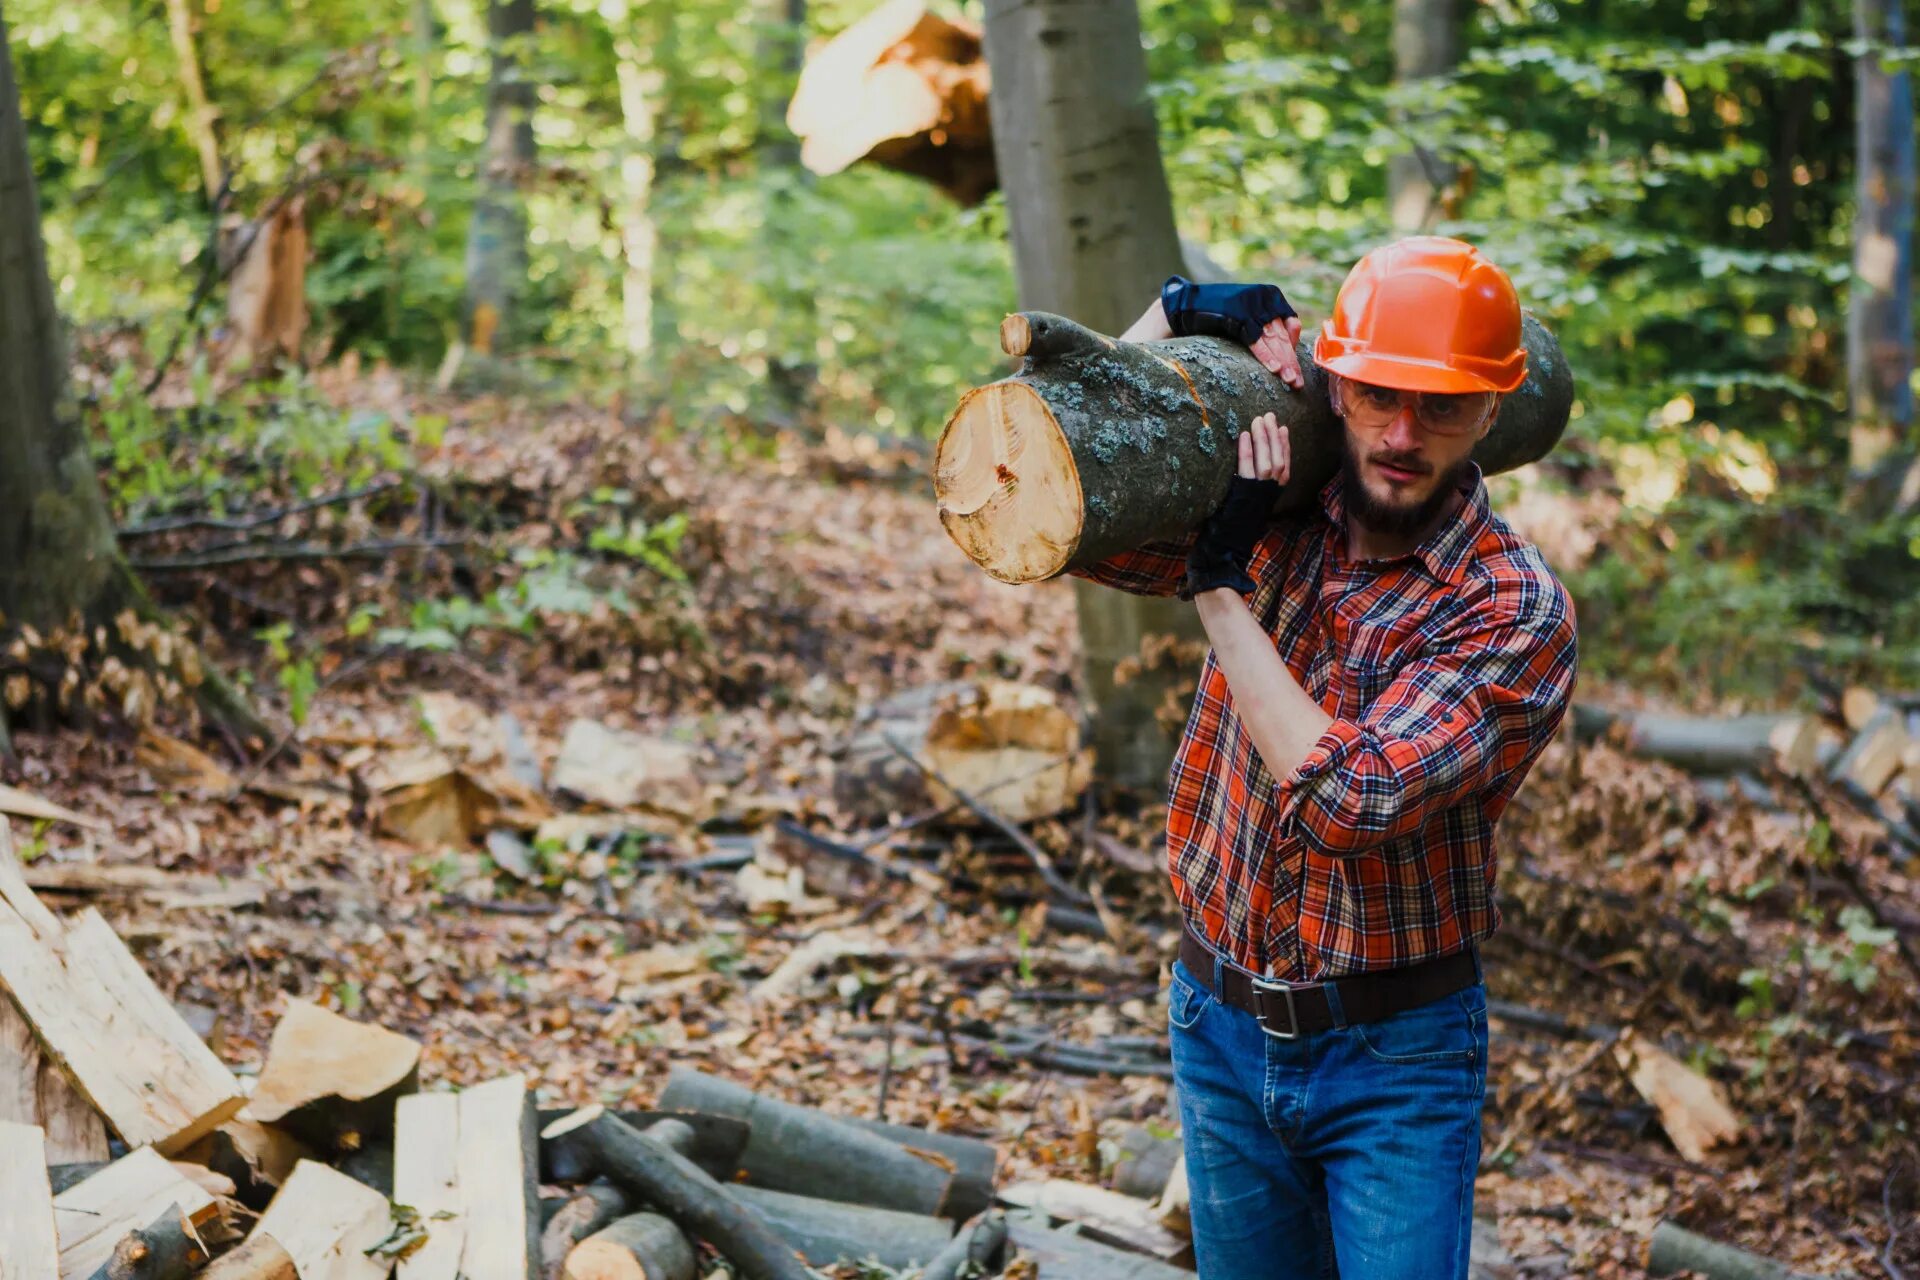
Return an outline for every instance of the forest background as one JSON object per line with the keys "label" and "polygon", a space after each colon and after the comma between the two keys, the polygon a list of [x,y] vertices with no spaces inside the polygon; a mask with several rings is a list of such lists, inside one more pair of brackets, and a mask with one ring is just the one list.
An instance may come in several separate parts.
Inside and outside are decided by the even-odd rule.
{"label": "forest background", "polygon": [[[438,1082],[532,1069],[546,1101],[643,1098],[666,1058],[711,1054],[791,1098],[883,1113],[1002,1138],[1020,1171],[1102,1170],[1116,1121],[1164,1119],[1164,1088],[1108,1078],[1069,1092],[947,1032],[987,1037],[1018,996],[1075,1008],[1044,1035],[1165,1031],[1154,979],[1172,929],[1152,794],[1030,824],[1069,885],[1035,886],[1031,850],[976,829],[885,840],[895,894],[820,888],[820,846],[896,820],[833,746],[861,712],[937,681],[999,675],[1071,690],[1080,640],[1066,587],[991,584],[946,541],[928,497],[933,439],[961,392],[1009,370],[994,338],[1019,296],[1003,193],[968,203],[876,164],[814,174],[785,118],[809,50],[869,12],[856,2],[8,0],[1,4],[74,397],[114,538],[150,594],[81,628],[14,628],[0,654],[11,783],[113,821],[111,838],[55,817],[17,828],[36,876],[107,866],[275,886],[203,927],[116,915],[172,997],[221,1011],[220,1053],[251,1069],[288,994],[420,1036]],[[1878,0],[1540,2],[1148,0],[1137,11],[1178,231],[1232,277],[1280,282],[1312,326],[1361,252],[1415,226],[1479,243],[1556,333],[1579,382],[1571,425],[1549,458],[1491,482],[1495,506],[1542,545],[1579,607],[1583,704],[1816,710],[1857,734],[1855,692],[1880,691],[1873,720],[1920,729],[1920,472],[1913,467],[1912,112],[1901,10]],[[1484,1192],[1508,1244],[1544,1274],[1637,1275],[1645,1232],[1670,1217],[1819,1271],[1915,1268],[1916,812],[1795,781],[1697,779],[1572,731],[1551,749],[1504,825],[1496,993],[1552,1008],[1509,1011],[1492,1066]],[[450,832],[398,831],[399,759],[446,743],[449,693],[514,717],[549,762],[582,720],[635,725],[706,753],[681,783],[726,792],[724,820],[653,831],[632,811],[527,842],[460,809]],[[224,302],[237,249],[276,215],[299,226],[301,324],[295,358],[239,359]],[[1607,1050],[1642,1034],[1731,1092],[1748,1145],[1694,1159]],[[878,910],[894,956],[854,962],[765,1015],[743,992],[829,918],[865,926]],[[187,666],[229,672],[258,717],[182,718]],[[1018,958],[978,982],[940,969],[964,939]],[[1083,990],[1089,951],[1135,984],[1125,1003]],[[62,575],[20,557],[0,564],[0,594]],[[895,1022],[948,1043],[895,1063]],[[1197,654],[1147,655],[1190,684]]]}

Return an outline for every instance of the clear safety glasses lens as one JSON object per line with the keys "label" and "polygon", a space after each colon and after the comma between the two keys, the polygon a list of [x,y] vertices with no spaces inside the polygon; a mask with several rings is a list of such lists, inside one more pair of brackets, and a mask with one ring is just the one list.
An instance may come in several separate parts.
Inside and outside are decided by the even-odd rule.
{"label": "clear safety glasses lens", "polygon": [[1491,414],[1497,396],[1490,392],[1458,393],[1410,392],[1337,378],[1334,382],[1338,407],[1343,415],[1363,429],[1382,429],[1399,414],[1404,404],[1411,401],[1416,419],[1425,430],[1442,435],[1466,434],[1477,430]]}

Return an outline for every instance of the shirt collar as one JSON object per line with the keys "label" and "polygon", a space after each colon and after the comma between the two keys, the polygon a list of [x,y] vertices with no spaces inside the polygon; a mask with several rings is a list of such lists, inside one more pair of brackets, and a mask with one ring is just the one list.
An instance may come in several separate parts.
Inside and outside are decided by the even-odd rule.
{"label": "shirt collar", "polygon": [[[1433,577],[1445,584],[1458,585],[1489,514],[1489,499],[1481,466],[1470,458],[1458,486],[1466,498],[1450,519],[1440,525],[1411,553]],[[1344,538],[1346,519],[1342,473],[1338,469],[1321,489],[1321,504],[1332,530]]]}

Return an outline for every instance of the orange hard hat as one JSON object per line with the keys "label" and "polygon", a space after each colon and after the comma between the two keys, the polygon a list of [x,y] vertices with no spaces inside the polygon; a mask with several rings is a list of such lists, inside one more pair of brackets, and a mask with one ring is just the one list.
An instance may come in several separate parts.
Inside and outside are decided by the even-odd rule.
{"label": "orange hard hat", "polygon": [[1408,237],[1369,252],[1353,267],[1339,290],[1331,318],[1324,323],[1312,353],[1322,369],[1361,382],[1409,391],[1509,393],[1519,387],[1526,374],[1526,352],[1522,344],[1521,311],[1515,289],[1506,273],[1466,242],[1439,236]]}

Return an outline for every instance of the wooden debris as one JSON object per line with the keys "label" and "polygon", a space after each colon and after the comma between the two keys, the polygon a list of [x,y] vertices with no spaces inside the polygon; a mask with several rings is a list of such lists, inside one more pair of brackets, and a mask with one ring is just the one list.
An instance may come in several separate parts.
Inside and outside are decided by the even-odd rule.
{"label": "wooden debris", "polygon": [[979,27],[931,13],[923,0],[890,0],[848,27],[808,59],[787,112],[787,124],[802,141],[801,162],[814,173],[831,175],[862,159],[930,180],[963,204],[977,204],[998,186],[988,115],[989,74]]}
{"label": "wooden debris", "polygon": [[748,1000],[761,1003],[789,997],[811,980],[817,971],[848,956],[865,956],[873,953],[879,944],[871,935],[862,931],[838,931],[829,930],[814,935],[794,950],[767,976],[749,990]]}
{"label": "wooden debris", "polygon": [[182,1280],[207,1261],[208,1250],[182,1209],[176,1205],[168,1208],[145,1227],[128,1233],[119,1240],[106,1263],[94,1275],[91,1280]]}
{"label": "wooden debris", "polygon": [[696,753],[692,747],[679,741],[613,729],[583,718],[569,726],[552,772],[551,785],[611,809],[649,809],[682,817],[704,816],[710,809],[695,765]]}
{"label": "wooden debris", "polygon": [[299,1280],[298,1272],[292,1257],[281,1243],[270,1234],[256,1229],[244,1244],[217,1260],[202,1273],[201,1280]]}
{"label": "wooden debris", "polygon": [[1038,1274],[1048,1280],[1193,1280],[1194,1273],[1139,1254],[1131,1253],[1083,1238],[1071,1232],[1046,1226],[1045,1221],[1011,1213],[1007,1219],[1009,1242],[1038,1266]]}
{"label": "wooden debris", "polygon": [[62,822],[88,829],[103,832],[112,830],[106,822],[86,816],[48,801],[28,791],[6,784],[0,784],[0,816],[8,815],[39,820]]}
{"label": "wooden debris", "polygon": [[32,894],[14,857],[4,822],[0,822],[0,982],[50,1058],[58,1062],[81,1094],[131,1146],[154,1145],[166,1154],[182,1149],[232,1116],[245,1102],[231,1073],[189,1028],[100,915],[89,909],[64,926]]}
{"label": "wooden debris", "polygon": [[1883,703],[1879,695],[1871,689],[1859,686],[1850,686],[1844,690],[1840,702],[1843,722],[1850,731],[1857,732],[1865,728],[1874,715],[1881,710]]}
{"label": "wooden debris", "polygon": [[469,1280],[531,1280],[538,1275],[539,1242],[537,1125],[524,1076],[512,1075],[463,1090],[458,1096],[458,1179],[465,1238],[459,1272]]}
{"label": "wooden debris", "polygon": [[928,1263],[918,1280],[959,1280],[964,1275],[985,1275],[998,1273],[1000,1266],[999,1260],[1007,1241],[1007,1225],[1004,1213],[993,1211],[980,1214],[969,1219],[942,1250]]}
{"label": "wooden debris", "polygon": [[692,1280],[696,1273],[696,1259],[687,1238],[671,1220],[656,1214],[642,1213],[616,1220],[572,1249],[565,1259],[561,1273],[568,1280]]}
{"label": "wooden debris", "polygon": [[265,901],[268,887],[264,882],[166,871],[139,865],[82,863],[54,863],[43,859],[25,868],[23,877],[28,886],[42,896],[135,898],[165,908],[208,910],[257,906]]}
{"label": "wooden debris", "polygon": [[235,251],[243,254],[228,283],[227,317],[234,334],[233,361],[243,364],[275,351],[297,361],[306,328],[305,267],[308,245],[303,198],[296,196],[272,205],[236,236]]}
{"label": "wooden debris", "polygon": [[1092,775],[1092,750],[1082,744],[1078,717],[1061,706],[1057,694],[1040,686],[1001,680],[984,680],[967,697],[943,703],[931,720],[920,755],[933,771],[927,783],[935,804],[961,804],[958,791],[977,797],[990,792],[992,809],[1013,823],[1027,823],[1075,808]]}
{"label": "wooden debris", "polygon": [[998,1197],[1008,1205],[1033,1209],[1056,1218],[1063,1218],[1079,1224],[1085,1234],[1165,1260],[1175,1258],[1185,1250],[1188,1242],[1159,1224],[1150,1206],[1126,1194],[1101,1187],[1058,1178],[1017,1183],[1001,1190]]}
{"label": "wooden debris", "polygon": [[0,1120],[0,1275],[7,1280],[56,1280],[60,1273],[52,1193],[48,1182],[44,1135],[38,1127]]}
{"label": "wooden debris", "polygon": [[750,1139],[741,1161],[745,1179],[760,1186],[848,1202],[930,1215],[947,1212],[946,1200],[953,1181],[952,1172],[841,1118],[758,1094],[732,1082],[683,1067],[675,1067],[658,1099],[660,1106],[735,1117],[750,1124]]}
{"label": "wooden debris", "polygon": [[254,1230],[274,1237],[292,1259],[301,1280],[381,1280],[394,1266],[391,1257],[370,1252],[391,1234],[392,1213],[387,1197],[316,1161],[300,1161]]}
{"label": "wooden debris", "polygon": [[1165,1188],[1151,1207],[1155,1217],[1167,1229],[1183,1236],[1191,1236],[1189,1187],[1183,1152],[1169,1176]]}
{"label": "wooden debris", "polygon": [[990,1141],[963,1135],[938,1132],[861,1117],[846,1117],[851,1123],[952,1169],[953,1181],[948,1190],[944,1214],[953,1219],[970,1220],[991,1206],[997,1180],[998,1150]]}
{"label": "wooden debris", "polygon": [[293,1000],[275,1029],[259,1084],[246,1106],[259,1123],[279,1126],[329,1155],[350,1153],[392,1132],[395,1100],[417,1089],[420,1046],[410,1039],[374,1025],[352,1021],[307,1002]]}
{"label": "wooden debris", "polygon": [[428,1240],[397,1264],[399,1280],[456,1280],[467,1236],[460,1195],[459,1158],[459,1107],[457,1095],[446,1093],[422,1093],[399,1097],[396,1106],[396,1140],[393,1173],[394,1200],[415,1209]]}
{"label": "wooden debris", "polygon": [[1615,1056],[1639,1093],[1657,1108],[1663,1125],[1678,1152],[1689,1161],[1701,1162],[1711,1147],[1739,1141],[1742,1125],[1725,1100],[1723,1091],[1714,1083],[1629,1029],[1614,1047]]}
{"label": "wooden debris", "polygon": [[36,1126],[44,1132],[46,1164],[105,1163],[109,1154],[107,1130],[98,1112],[75,1089],[57,1064],[47,1058],[26,1022],[9,998],[0,994],[0,1121]]}
{"label": "wooden debris", "polygon": [[808,1272],[801,1258],[749,1210],[726,1194],[721,1186],[673,1146],[650,1135],[677,1122],[663,1121],[643,1135],[600,1107],[590,1107],[548,1127],[542,1136],[549,1139],[570,1135],[600,1172],[632,1194],[658,1206],[687,1231],[713,1244],[747,1280],[807,1280]]}
{"label": "wooden debris", "polygon": [[60,1247],[60,1275],[63,1280],[85,1280],[105,1265],[122,1239],[129,1233],[152,1224],[156,1218],[176,1206],[196,1228],[210,1223],[219,1213],[214,1198],[184,1176],[153,1148],[139,1148],[55,1197],[54,1212]]}
{"label": "wooden debris", "polygon": [[1850,782],[1870,796],[1877,796],[1904,767],[1906,754],[1912,744],[1904,725],[1904,714],[1897,708],[1888,706],[1877,709],[1829,769],[1830,776],[1839,781]]}
{"label": "wooden debris", "polygon": [[952,1236],[952,1223],[938,1217],[823,1199],[748,1185],[727,1185],[726,1192],[751,1207],[772,1229],[816,1268],[875,1259],[884,1267],[897,1270],[927,1263],[943,1249]]}
{"label": "wooden debris", "polygon": [[1708,1280],[1805,1280],[1800,1274],[1775,1261],[1696,1234],[1665,1219],[1656,1224],[1649,1243],[1647,1269],[1649,1275],[1659,1277],[1684,1272],[1701,1276]]}
{"label": "wooden debris", "polygon": [[241,1202],[257,1210],[263,1210],[300,1160],[312,1156],[306,1145],[280,1129],[261,1124],[245,1109],[185,1152],[183,1156],[231,1179]]}
{"label": "wooden debris", "polygon": [[542,1280],[558,1280],[576,1246],[632,1211],[632,1201],[622,1190],[610,1184],[597,1183],[576,1190],[548,1220],[542,1232],[540,1244],[540,1261]]}
{"label": "wooden debris", "polygon": [[1115,1190],[1127,1195],[1149,1200],[1160,1198],[1183,1152],[1182,1138],[1177,1132],[1169,1136],[1143,1125],[1136,1125],[1126,1131],[1119,1142],[1119,1157],[1113,1166],[1112,1183]]}

